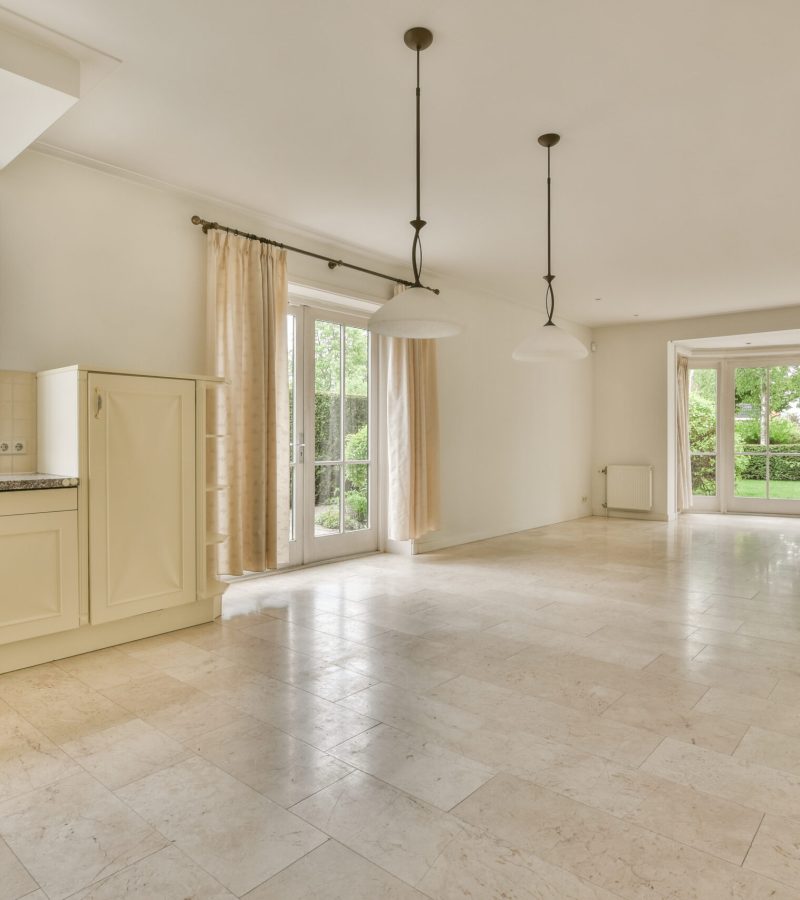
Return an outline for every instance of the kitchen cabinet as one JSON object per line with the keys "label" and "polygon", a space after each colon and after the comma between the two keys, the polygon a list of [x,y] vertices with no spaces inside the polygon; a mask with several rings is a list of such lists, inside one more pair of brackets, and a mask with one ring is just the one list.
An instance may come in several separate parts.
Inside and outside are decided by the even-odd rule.
{"label": "kitchen cabinet", "polygon": [[[135,373],[79,365],[37,373],[38,469],[72,486],[61,490],[15,491],[7,502],[0,491],[0,626],[0,673],[212,621],[221,612],[221,597],[227,585],[217,577],[217,549],[226,538],[212,518],[220,492],[227,490],[213,469],[226,437],[216,432],[213,413],[224,384],[220,378]],[[36,512],[17,509],[7,525],[1,503],[21,504],[20,496],[71,495],[71,509],[44,509],[40,498]]]}
{"label": "kitchen cabinet", "polygon": [[0,645],[77,628],[79,624],[78,534],[76,489],[9,493],[0,495]]}

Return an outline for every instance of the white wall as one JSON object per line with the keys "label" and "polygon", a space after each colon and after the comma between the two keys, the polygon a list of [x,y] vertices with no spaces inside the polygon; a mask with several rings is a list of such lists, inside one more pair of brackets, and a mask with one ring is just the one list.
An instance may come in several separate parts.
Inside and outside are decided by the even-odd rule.
{"label": "white wall", "polygon": [[603,516],[604,479],[598,470],[609,464],[650,464],[654,466],[654,509],[641,518],[664,519],[669,516],[668,485],[674,450],[668,443],[668,389],[670,383],[668,361],[669,342],[689,339],[797,329],[800,325],[800,306],[738,314],[597,328],[592,336],[598,347],[594,355],[594,414],[592,484],[592,506],[594,514]]}
{"label": "white wall", "polygon": [[[237,208],[134,178],[123,177],[29,150],[0,173],[0,369],[37,370],[75,363],[189,374],[204,372],[205,236],[189,222],[193,213],[401,276],[407,273],[383,261],[281,226]],[[440,397],[442,420],[443,529],[420,545],[419,550],[519,530],[589,514],[590,464],[592,359],[551,367],[512,364],[510,354],[514,344],[539,321],[533,313],[491,297],[467,291],[445,279],[435,279],[467,326],[463,335],[440,342]],[[324,263],[290,254],[291,279],[356,296],[389,297],[390,283],[343,270],[329,271]],[[268,198],[254,198],[254,205],[268,205]],[[588,342],[588,330],[574,329]]]}

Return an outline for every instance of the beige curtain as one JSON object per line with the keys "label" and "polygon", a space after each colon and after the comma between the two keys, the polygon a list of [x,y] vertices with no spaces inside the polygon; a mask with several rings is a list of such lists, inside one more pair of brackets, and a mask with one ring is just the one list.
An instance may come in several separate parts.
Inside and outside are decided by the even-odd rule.
{"label": "beige curtain", "polygon": [[219,230],[208,231],[208,309],[210,369],[230,381],[228,389],[215,392],[219,399],[211,415],[214,431],[228,435],[227,439],[210,442],[218,446],[217,479],[228,488],[213,494],[218,531],[229,536],[219,547],[218,570],[231,575],[277,568],[288,555],[288,402],[286,329],[288,297],[285,251],[268,245]]}
{"label": "beige curtain", "polygon": [[689,435],[689,387],[690,377],[687,357],[679,355],[677,359],[676,421],[677,449],[677,504],[679,512],[690,509],[692,505],[692,485],[691,462]]}
{"label": "beige curtain", "polygon": [[439,427],[437,373],[437,346],[435,340],[383,337],[382,355],[386,362],[387,407],[388,489],[388,537],[393,540],[416,539],[439,527],[440,508],[439,455]]}

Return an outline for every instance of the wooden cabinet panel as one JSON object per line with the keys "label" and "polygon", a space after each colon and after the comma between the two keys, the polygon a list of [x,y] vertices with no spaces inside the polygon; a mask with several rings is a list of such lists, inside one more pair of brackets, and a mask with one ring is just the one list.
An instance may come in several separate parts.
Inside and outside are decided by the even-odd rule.
{"label": "wooden cabinet panel", "polygon": [[77,628],[79,623],[78,553],[77,512],[62,511],[0,516],[0,644]]}
{"label": "wooden cabinet panel", "polygon": [[89,563],[90,617],[93,625],[193,602],[196,598],[195,475],[195,384],[187,380],[89,373],[88,383]]}

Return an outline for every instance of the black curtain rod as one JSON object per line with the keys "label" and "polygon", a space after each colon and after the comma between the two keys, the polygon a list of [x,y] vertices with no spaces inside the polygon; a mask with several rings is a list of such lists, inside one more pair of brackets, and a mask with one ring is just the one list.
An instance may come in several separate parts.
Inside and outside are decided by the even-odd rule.
{"label": "black curtain rod", "polygon": [[[191,220],[193,224],[202,226],[202,231],[206,233],[211,229],[220,230],[283,249],[327,262],[329,268],[334,269],[340,267],[344,267],[409,287],[414,286],[413,282],[392,276],[339,260],[334,259],[324,255],[285,244],[271,239],[252,234],[214,222],[207,221],[197,215],[193,215]],[[440,294],[438,289],[420,285],[435,294]]]}

